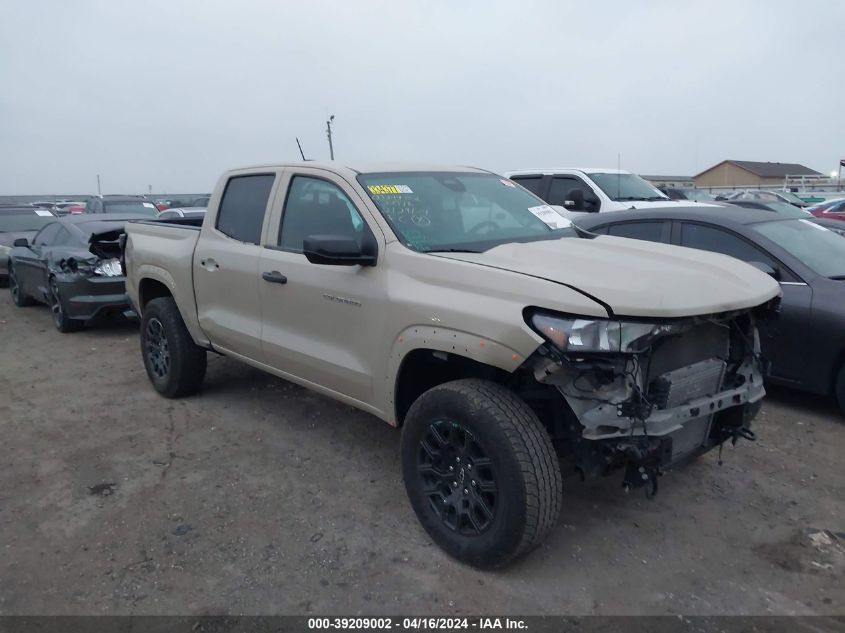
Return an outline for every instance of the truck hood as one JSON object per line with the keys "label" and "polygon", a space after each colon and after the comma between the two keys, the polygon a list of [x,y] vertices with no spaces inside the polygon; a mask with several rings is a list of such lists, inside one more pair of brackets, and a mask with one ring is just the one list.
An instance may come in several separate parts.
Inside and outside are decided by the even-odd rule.
{"label": "truck hood", "polygon": [[779,284],[768,275],[749,265],[731,257],[699,250],[610,236],[600,236],[592,239],[578,238],[505,244],[482,253],[452,253],[439,256],[515,272],[565,285],[591,297],[606,306],[616,316],[673,318],[712,314],[758,306],[781,294]]}

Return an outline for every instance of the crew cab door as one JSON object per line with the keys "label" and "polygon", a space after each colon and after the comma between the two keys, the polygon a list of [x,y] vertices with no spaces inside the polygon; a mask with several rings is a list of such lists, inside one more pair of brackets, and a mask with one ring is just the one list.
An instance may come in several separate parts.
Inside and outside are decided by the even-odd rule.
{"label": "crew cab door", "polygon": [[679,245],[730,255],[748,263],[763,263],[778,271],[782,294],[780,309],[775,317],[758,324],[762,351],[765,360],[770,363],[769,374],[772,378],[797,383],[802,382],[803,358],[807,352],[807,327],[812,301],[812,289],[776,259],[757,245],[730,231],[711,225],[694,222],[679,222],[676,235]]}
{"label": "crew cab door", "polygon": [[379,253],[383,253],[384,237],[362,200],[352,186],[339,176],[318,169],[298,168],[285,173],[279,195],[284,201],[274,213],[273,227],[262,250],[259,267],[260,279],[259,294],[263,318],[261,336],[264,361],[277,370],[306,382],[366,403],[372,402],[374,363],[380,352],[384,305],[386,295],[383,266],[329,265],[310,263],[303,253],[303,239],[310,235],[334,235],[360,240],[368,238],[377,240]]}
{"label": "crew cab door", "polygon": [[267,173],[249,173],[231,176],[225,184],[222,196],[213,222],[205,221],[195,249],[193,263],[193,278],[199,324],[215,348],[233,355],[261,362],[261,325],[259,295],[259,261],[262,249],[260,245],[265,228],[268,211],[271,207],[277,176],[275,170]]}

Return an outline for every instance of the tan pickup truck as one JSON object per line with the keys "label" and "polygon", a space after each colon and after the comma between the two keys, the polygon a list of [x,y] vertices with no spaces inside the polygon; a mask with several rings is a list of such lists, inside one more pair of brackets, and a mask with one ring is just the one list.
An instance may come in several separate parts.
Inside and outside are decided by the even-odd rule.
{"label": "tan pickup truck", "polygon": [[642,487],[654,494],[659,474],[729,440],[754,437],[749,427],[764,395],[755,320],[771,310],[779,295],[779,285],[765,273],[731,258],[701,251],[585,233],[510,179],[479,169],[418,166],[346,166],[310,162],[235,169],[220,177],[203,221],[139,222],[128,226],[124,253],[128,294],[141,317],[141,352],[152,385],[164,396],[177,397],[197,391],[203,382],[208,350],[232,357],[356,407],[402,429],[401,456],[405,487],[418,518],[433,539],[452,556],[478,567],[499,567],[535,546],[555,524],[562,504],[562,476],[573,473],[590,478],[620,471],[625,487]]}

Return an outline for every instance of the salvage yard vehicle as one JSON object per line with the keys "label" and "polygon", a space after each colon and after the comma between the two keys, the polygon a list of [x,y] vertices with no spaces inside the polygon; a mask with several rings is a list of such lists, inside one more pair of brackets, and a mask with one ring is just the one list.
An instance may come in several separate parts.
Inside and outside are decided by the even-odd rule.
{"label": "salvage yard vehicle", "polygon": [[138,196],[106,195],[101,197],[93,197],[88,200],[86,204],[85,213],[90,214],[96,213],[103,214],[129,214],[135,216],[146,216],[154,219],[158,214],[158,210],[154,203],[142,197]]}
{"label": "salvage yard vehicle", "polygon": [[46,224],[56,219],[53,213],[47,209],[34,207],[27,205],[0,205],[0,284],[8,284],[8,265],[9,257],[15,241],[20,238],[31,238]]}
{"label": "salvage yard vehicle", "polygon": [[120,215],[67,215],[48,223],[30,240],[22,237],[15,240],[9,259],[9,286],[13,302],[20,307],[31,306],[37,301],[50,306],[55,327],[62,333],[80,330],[87,321],[109,313],[125,314],[129,311],[120,259],[119,239],[127,221],[145,216]]}
{"label": "salvage yard vehicle", "polygon": [[790,191],[780,190],[746,190],[731,193],[725,196],[725,200],[732,201],[746,200],[768,202],[783,202],[801,208],[811,206],[806,201]]}
{"label": "salvage yard vehicle", "polygon": [[808,211],[816,217],[837,220],[845,220],[845,199],[837,199],[818,204],[809,208]]}
{"label": "salvage yard vehicle", "polygon": [[153,388],[168,398],[199,391],[205,375],[207,350],[227,355],[370,413],[402,429],[401,452],[404,485],[419,520],[435,542],[458,560],[483,568],[502,566],[537,545],[555,524],[562,505],[562,473],[595,477],[622,470],[625,485],[656,492],[658,474],[730,440],[755,437],[749,427],[764,395],[755,321],[772,310],[781,289],[771,277],[748,265],[720,255],[580,232],[537,197],[507,179],[476,168],[372,167],[306,162],[231,170],[220,178],[203,221],[137,222],[127,225],[124,253],[128,295],[141,316],[140,349]]}
{"label": "salvage yard vehicle", "polygon": [[[690,205],[689,201],[673,200],[649,182],[637,175],[623,170],[600,168],[555,168],[551,169],[532,169],[507,172],[507,176],[551,205],[562,207],[567,211],[588,213],[616,211],[632,208],[667,208]],[[701,206],[719,206],[714,203],[700,202]]]}
{"label": "salvage yard vehicle", "polygon": [[767,364],[766,379],[770,382],[824,396],[833,396],[845,413],[845,243],[840,234],[819,224],[820,220],[794,207],[797,216],[789,217],[766,210],[731,208],[704,210],[697,207],[683,209],[628,212],[577,218],[578,225],[593,232],[678,245],[725,254],[753,264],[772,275],[782,286],[782,301],[776,316],[762,324],[760,330],[763,356]]}

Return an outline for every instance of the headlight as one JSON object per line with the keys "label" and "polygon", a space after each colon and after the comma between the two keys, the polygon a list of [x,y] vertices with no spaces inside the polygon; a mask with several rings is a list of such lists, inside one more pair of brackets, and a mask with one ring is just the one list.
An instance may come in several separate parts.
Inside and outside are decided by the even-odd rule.
{"label": "headlight", "polygon": [[581,352],[633,352],[645,348],[654,337],[672,332],[676,327],[668,324],[645,323],[598,319],[591,319],[574,316],[535,313],[530,318],[530,323],[536,331],[562,351]]}
{"label": "headlight", "polygon": [[6,246],[4,245],[0,245],[0,256],[4,256],[8,257],[11,252],[12,248],[13,247]]}
{"label": "headlight", "polygon": [[95,275],[105,276],[109,277],[122,276],[122,271],[119,259],[110,259],[106,260],[102,260],[95,266],[94,271]]}

